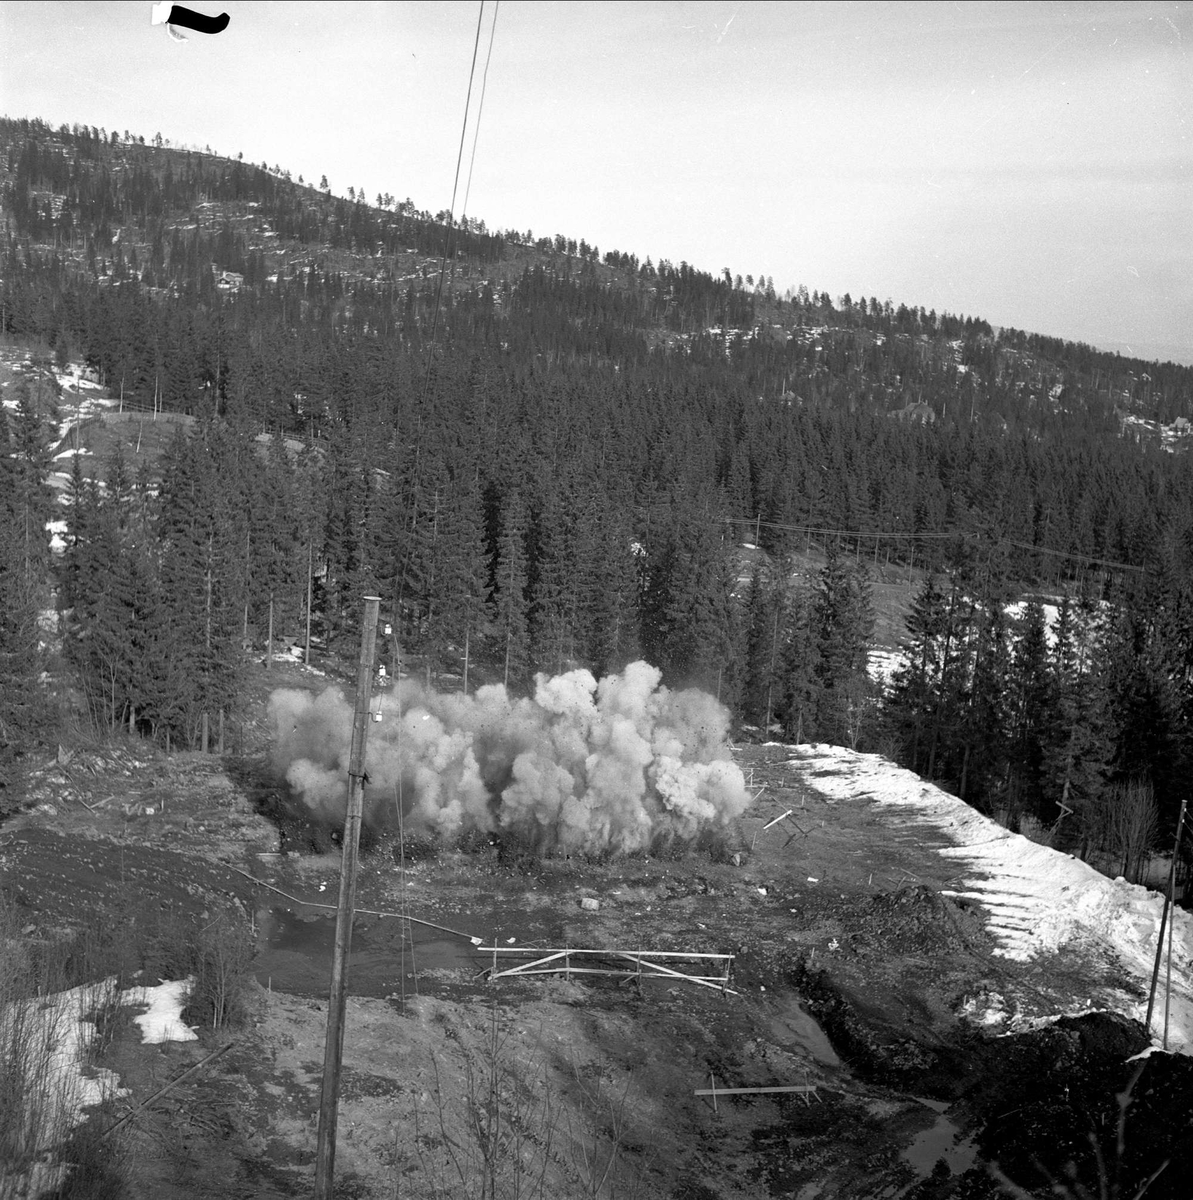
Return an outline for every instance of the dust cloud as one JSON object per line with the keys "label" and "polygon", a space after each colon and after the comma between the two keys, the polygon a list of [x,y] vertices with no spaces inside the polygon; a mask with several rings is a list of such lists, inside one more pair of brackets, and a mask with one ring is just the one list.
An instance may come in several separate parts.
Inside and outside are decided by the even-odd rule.
{"label": "dust cloud", "polygon": [[[364,822],[375,830],[404,828],[434,833],[449,841],[471,831],[514,834],[541,853],[633,852],[675,840],[690,841],[704,829],[730,825],[751,799],[728,747],[729,713],[711,696],[698,690],[671,690],[660,685],[661,672],[642,661],[598,681],[585,669],[552,677],[538,675],[533,698],[513,698],[502,685],[482,687],[472,696],[437,694],[407,680],[373,698],[372,709],[383,717],[368,728]],[[275,732],[274,767],[317,818],[341,824],[345,814],[353,707],[338,688],[317,695],[283,688],[272,693],[269,709]]]}

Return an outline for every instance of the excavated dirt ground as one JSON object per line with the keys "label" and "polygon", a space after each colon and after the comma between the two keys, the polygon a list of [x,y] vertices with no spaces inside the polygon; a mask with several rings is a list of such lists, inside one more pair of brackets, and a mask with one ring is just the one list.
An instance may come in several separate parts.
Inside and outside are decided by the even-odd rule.
{"label": "excavated dirt ground", "polygon": [[[1029,1195],[1099,1195],[1098,1143],[1106,1184],[1120,1171],[1123,1196],[1169,1159],[1147,1197],[1183,1197],[1193,1162],[1193,1077],[1187,1061],[1153,1055],[1130,1088],[1125,1153],[1114,1153],[1121,1094],[1136,1068],[1123,1060],[1147,1044],[1141,1027],[1105,1013],[1067,1019],[1038,1031],[998,1039],[963,1016],[995,998],[1019,1019],[1073,1010],[1121,979],[1114,964],[1064,954],[1023,964],[994,956],[981,911],[940,895],[951,883],[948,861],[926,851],[940,835],[862,804],[828,804],[808,786],[783,747],[742,747],[738,758],[761,794],[728,843],[710,854],[614,861],[509,861],[490,844],[469,853],[377,844],[364,856],[357,907],[416,917],[495,945],[734,953],[731,993],[673,980],[578,977],[487,981],[488,956],[463,937],[385,916],[358,917],[351,970],[337,1154],[337,1197],[638,1197],[665,1200],[866,1200],[971,1200],[1004,1195],[992,1162]],[[0,826],[0,886],[32,936],[48,936],[87,913],[143,921],[162,913],[199,926],[219,907],[237,904],[258,937],[249,1022],[234,1032],[200,1030],[200,1041],[143,1047],[131,1022],[119,1021],[104,1058],[131,1093],[91,1119],[108,1124],[230,1040],[225,1053],[138,1111],[123,1127],[135,1197],[289,1197],[310,1195],[333,927],[339,859],[269,778],[262,758],[156,754],[141,742],[127,742],[47,767],[35,778],[30,810]],[[712,1080],[717,1088],[807,1086],[810,1092],[703,1097]],[[762,828],[789,808],[794,818]]]}

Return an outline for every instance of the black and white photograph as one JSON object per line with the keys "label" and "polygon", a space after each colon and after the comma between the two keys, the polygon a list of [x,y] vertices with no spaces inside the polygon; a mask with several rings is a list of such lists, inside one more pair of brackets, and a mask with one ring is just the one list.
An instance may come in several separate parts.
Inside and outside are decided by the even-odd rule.
{"label": "black and white photograph", "polygon": [[1167,0],[6,0],[0,7],[0,1200],[1188,1200],[1193,1160],[1193,1]]}

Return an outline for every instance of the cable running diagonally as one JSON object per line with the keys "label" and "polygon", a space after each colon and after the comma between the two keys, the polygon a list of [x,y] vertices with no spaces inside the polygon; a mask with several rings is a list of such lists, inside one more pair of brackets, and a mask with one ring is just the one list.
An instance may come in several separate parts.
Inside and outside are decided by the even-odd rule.
{"label": "cable running diagonally", "polygon": [[[434,345],[442,297],[446,261],[454,241],[454,213],[469,113],[484,12],[484,0],[481,0],[472,56],[467,94],[448,218],[448,227],[445,233],[444,247],[439,269],[432,323],[426,350],[427,360],[421,399],[417,416],[419,432],[415,439],[414,452],[413,485],[415,501],[419,491],[419,484],[422,412],[428,399],[434,355]],[[413,546],[413,537],[408,540],[408,546],[399,580],[395,615],[400,615]],[[411,506],[411,531],[416,517],[417,507],[417,502]],[[475,136],[473,154],[475,156]]]}
{"label": "cable running diagonally", "polygon": [[428,360],[423,392],[423,403],[425,404],[429,388],[434,342],[441,302],[447,257],[453,246],[454,219],[455,205],[465,143],[467,125],[483,18],[484,0],[481,0],[473,52],[459,147],[443,253],[441,259],[430,337],[428,345]]}
{"label": "cable running diagonally", "polygon": [[500,4],[500,0],[495,0],[490,36],[485,65],[482,77],[482,84],[474,130],[474,137],[464,199],[461,214],[461,221],[463,224],[467,211],[480,126],[484,105],[487,87],[487,77],[492,53],[495,31]]}

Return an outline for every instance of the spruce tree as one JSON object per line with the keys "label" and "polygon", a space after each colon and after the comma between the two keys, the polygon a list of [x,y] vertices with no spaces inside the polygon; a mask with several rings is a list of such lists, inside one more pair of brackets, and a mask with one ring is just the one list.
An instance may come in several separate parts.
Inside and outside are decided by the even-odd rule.
{"label": "spruce tree", "polygon": [[790,590],[785,599],[784,622],[787,634],[780,656],[780,682],[776,717],[781,721],[786,740],[796,743],[815,741],[820,736],[817,721],[819,708],[818,647],[812,597],[805,589]]}
{"label": "spruce tree", "polygon": [[941,699],[940,686],[946,625],[946,600],[939,587],[935,574],[929,574],[912,606],[906,621],[908,636],[902,648],[903,662],[896,671],[884,707],[884,714],[889,734],[899,749],[898,760],[915,772],[925,770],[935,715]]}
{"label": "spruce tree", "polygon": [[526,543],[528,528],[526,505],[519,489],[510,489],[501,502],[498,548],[494,571],[495,582],[491,600],[493,615],[493,655],[506,687],[518,689],[525,687],[529,678],[529,617]]}
{"label": "spruce tree", "polygon": [[1051,823],[1058,814],[1056,808],[1046,802],[1045,752],[1049,741],[1049,721],[1054,710],[1054,685],[1049,666],[1045,616],[1042,604],[1036,597],[1027,599],[1022,615],[1017,621],[1018,628],[1012,658],[1008,694],[1009,733],[1008,746],[1010,771],[1007,803],[1012,826],[1023,812]]}
{"label": "spruce tree", "polygon": [[533,578],[531,582],[530,637],[532,659],[537,669],[551,675],[560,674],[576,657],[578,631],[579,585],[574,543],[575,531],[568,505],[557,483],[548,479],[545,483],[545,492],[533,525]]}
{"label": "spruce tree", "polygon": [[43,385],[35,388],[24,375],[16,386],[16,413],[9,423],[10,457],[5,470],[6,509],[18,542],[23,572],[27,575],[44,570],[49,554],[49,544],[45,532],[45,524],[53,515],[53,498],[47,479],[52,459],[53,430],[42,410],[53,403],[52,392]]}
{"label": "spruce tree", "polygon": [[812,615],[816,643],[815,690],[816,721],[818,736],[830,742],[856,747],[869,722],[876,695],[867,672],[868,641],[873,628],[874,618],[869,586],[864,567],[850,567],[831,541],[826,549],[826,563],[819,577]]}
{"label": "spruce tree", "polygon": [[926,771],[931,779],[949,779],[956,787],[958,738],[963,720],[973,668],[973,626],[975,607],[972,591],[972,579],[967,562],[954,560],[946,601],[944,636],[941,648],[940,671],[937,701],[933,715]]}
{"label": "spruce tree", "polygon": [[779,645],[778,610],[775,591],[757,563],[751,575],[745,610],[746,644],[745,677],[742,698],[742,716],[746,722],[760,726],[766,732],[773,703],[773,689]]}
{"label": "spruce tree", "polygon": [[[180,434],[168,451],[162,484],[160,598],[163,614],[173,614],[175,632],[181,639],[181,649],[171,662],[188,655],[190,671],[184,675],[171,668],[175,676],[168,693],[181,682],[186,694],[176,697],[172,707],[182,724],[168,724],[172,737],[205,750],[211,749],[221,713],[230,717],[238,707],[243,667],[241,640],[248,582],[245,547],[249,537],[244,501],[244,472],[256,466],[254,450],[212,424],[199,426],[190,437]],[[174,644],[171,630],[158,629],[161,644]]]}
{"label": "spruce tree", "polygon": [[44,586],[39,572],[28,566],[28,550],[21,525],[15,519],[21,500],[14,492],[11,467],[7,458],[0,459],[0,816],[14,808],[19,799],[19,761],[37,747],[48,734],[48,703],[40,677],[44,664],[38,620]]}
{"label": "spruce tree", "polygon": [[667,526],[648,548],[647,576],[643,635],[646,654],[673,686],[697,686],[718,695],[732,705],[740,682],[737,667],[740,658],[738,621],[733,593],[736,583],[735,571],[721,535],[721,526],[705,511],[676,501],[669,516]]}
{"label": "spruce tree", "polygon": [[429,632],[432,645],[440,658],[450,655],[459,668],[464,689],[469,690],[469,680],[485,624],[485,613],[487,564],[485,560],[483,518],[477,471],[463,464],[451,482],[443,519],[443,553],[434,619]]}
{"label": "spruce tree", "polygon": [[[1044,770],[1047,792],[1059,807],[1059,822],[1068,819],[1071,829],[1088,829],[1090,814],[1096,809],[1105,787],[1114,745],[1109,693],[1103,663],[1103,634],[1098,608],[1087,595],[1077,599],[1065,594],[1060,607],[1052,656],[1055,701],[1050,740],[1044,752]],[[1081,837],[1083,858],[1088,851],[1088,837]]]}
{"label": "spruce tree", "polygon": [[972,611],[967,686],[963,693],[963,705],[956,737],[960,746],[960,762],[955,767],[958,796],[986,812],[993,811],[1004,791],[1007,760],[1008,695],[1011,647],[1006,609],[1006,596],[1000,572],[988,565],[979,578]]}
{"label": "spruce tree", "polygon": [[629,502],[616,492],[601,494],[594,486],[585,502],[576,549],[579,593],[578,632],[585,660],[598,678],[635,660],[641,653],[639,602],[643,556],[641,542],[634,536]]}

